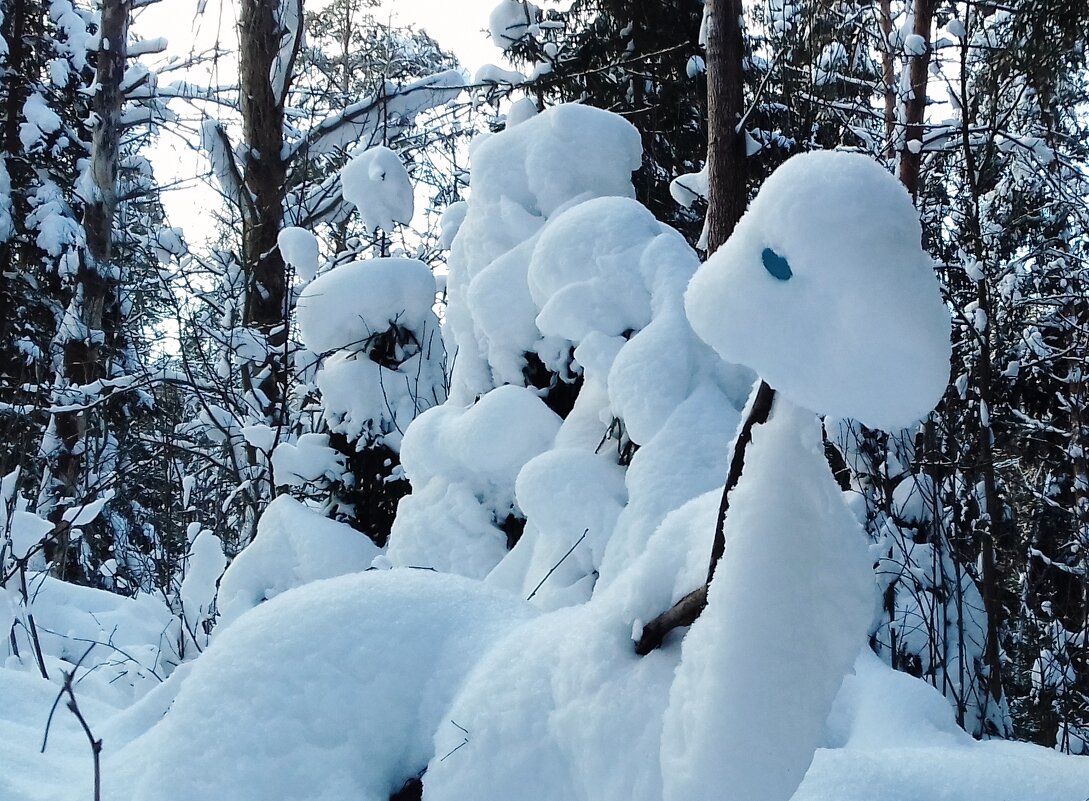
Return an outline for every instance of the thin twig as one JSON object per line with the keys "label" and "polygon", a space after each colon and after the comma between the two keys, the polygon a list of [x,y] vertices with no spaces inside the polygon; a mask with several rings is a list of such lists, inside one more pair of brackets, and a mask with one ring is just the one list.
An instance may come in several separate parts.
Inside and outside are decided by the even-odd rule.
{"label": "thin twig", "polygon": [[444,762],[449,757],[469,743],[469,732],[455,721],[451,719],[450,723],[460,730],[464,736],[462,742],[446,754],[440,759],[440,762]]}
{"label": "thin twig", "polygon": [[547,580],[573,552],[578,546],[585,539],[588,534],[588,527],[571,547],[549,571],[545,575],[526,599],[528,601],[532,599]]}
{"label": "thin twig", "polygon": [[53,716],[62,697],[67,694],[69,699],[66,706],[75,716],[86,736],[91,747],[93,759],[94,783],[94,790],[93,797],[94,801],[101,801],[101,780],[100,755],[102,748],[102,740],[95,738],[86,719],[79,708],[73,688],[73,681],[78,668],[95,647],[93,643],[83,654],[73,667],[71,671],[64,673],[64,682],[51,708],[47,721],[40,753],[45,753]]}

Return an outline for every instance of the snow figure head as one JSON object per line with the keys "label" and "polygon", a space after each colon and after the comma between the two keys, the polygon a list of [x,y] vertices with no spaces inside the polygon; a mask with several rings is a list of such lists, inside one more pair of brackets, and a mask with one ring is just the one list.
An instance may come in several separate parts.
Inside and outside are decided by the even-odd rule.
{"label": "snow figure head", "polygon": [[769,177],[728,241],[712,255],[693,278],[686,295],[686,308],[693,327],[725,360],[750,366],[784,396],[821,414],[854,418],[869,426],[890,429],[906,426],[934,408],[949,380],[949,314],[942,301],[930,258],[921,248],[921,230],[916,211],[905,189],[879,165],[863,155],[826,151],[796,155]]}

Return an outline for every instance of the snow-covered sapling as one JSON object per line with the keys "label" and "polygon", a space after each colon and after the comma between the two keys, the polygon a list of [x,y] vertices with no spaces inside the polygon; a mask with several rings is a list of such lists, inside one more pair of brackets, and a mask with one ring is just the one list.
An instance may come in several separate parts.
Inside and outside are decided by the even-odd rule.
{"label": "snow-covered sapling", "polygon": [[[781,390],[775,400],[768,383],[761,381],[737,443],[722,511],[732,501],[730,518],[720,520],[711,569],[724,549],[724,558],[706,592],[706,608],[685,639],[662,734],[663,796],[668,801],[697,797],[710,776],[741,798],[782,801],[790,798],[806,773],[839,686],[863,646],[873,609],[874,587],[864,533],[848,509],[826,465],[816,413],[855,418],[874,428],[906,425],[932,410],[945,388],[949,361],[949,319],[922,241],[916,212],[905,189],[877,164],[860,155],[824,152],[794,157],[770,177],[729,240],[695,273],[686,295],[686,309],[694,330],[726,360],[747,364]],[[738,451],[751,438],[744,475]],[[714,666],[727,666],[729,680],[718,680]]]}
{"label": "snow-covered sapling", "polygon": [[[949,314],[941,298],[931,259],[921,247],[921,227],[910,197],[898,181],[873,160],[859,154],[819,151],[793,157],[768,178],[728,241],[712,255],[691,280],[684,305],[693,329],[726,360],[751,367],[763,378],[735,445],[708,575],[723,552],[722,526],[732,488],[738,481],[753,425],[767,421],[776,390],[786,400],[823,415],[855,419],[867,426],[893,430],[923,417],[937,404],[949,379]],[[672,616],[647,624],[637,650],[644,653],[657,647],[669,629],[692,622],[706,602],[704,587],[679,603]]]}
{"label": "snow-covered sapling", "polygon": [[[332,504],[341,515],[381,545],[386,542],[398,499],[409,489],[398,468],[400,445],[405,428],[422,411],[445,400],[444,352],[439,341],[439,324],[433,308],[436,295],[436,280],[426,264],[410,258],[377,258],[339,265],[311,281],[301,293],[297,305],[300,334],[307,347],[324,356],[315,381],[321,393],[327,434],[310,434],[295,443],[282,443],[272,457],[278,483],[300,486],[333,482]],[[303,459],[303,445],[311,456]]]}

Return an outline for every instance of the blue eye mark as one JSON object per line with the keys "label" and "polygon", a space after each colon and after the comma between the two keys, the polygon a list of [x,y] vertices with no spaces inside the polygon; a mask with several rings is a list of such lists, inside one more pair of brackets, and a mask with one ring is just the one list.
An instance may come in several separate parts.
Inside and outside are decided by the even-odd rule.
{"label": "blue eye mark", "polygon": [[762,252],[761,257],[763,265],[767,272],[775,278],[781,281],[785,281],[791,278],[793,273],[787,260],[769,248],[765,248]]}

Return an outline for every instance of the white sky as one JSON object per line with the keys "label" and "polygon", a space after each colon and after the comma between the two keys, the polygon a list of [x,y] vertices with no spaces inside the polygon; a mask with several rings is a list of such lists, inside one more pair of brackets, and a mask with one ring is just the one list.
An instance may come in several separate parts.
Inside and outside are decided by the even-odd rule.
{"label": "white sky", "polygon": [[[414,25],[425,30],[445,49],[453,52],[471,76],[481,64],[501,61],[503,55],[491,42],[486,32],[489,13],[499,0],[384,0],[382,7],[394,22]],[[232,50],[237,47],[236,14],[233,0],[209,0],[203,13],[197,14],[198,0],[163,0],[141,10],[133,28],[144,38],[165,37],[169,43],[168,50],[158,58],[164,61],[172,56],[182,60],[192,53],[212,48],[218,40],[222,48]],[[191,244],[213,234],[210,210],[218,202],[210,187],[191,183],[184,188],[163,193],[163,201],[171,224],[184,228]],[[194,149],[194,135],[190,132],[180,136],[164,133],[150,155],[160,183],[167,184],[201,174],[207,169],[207,163]],[[164,84],[183,78],[200,85],[210,83],[227,84],[236,80],[235,56],[228,54],[216,67],[214,72],[207,68],[190,74],[168,73],[161,76],[160,82]],[[323,0],[306,0],[307,10],[324,5]],[[175,101],[177,113],[188,114],[183,104]],[[148,65],[156,65],[155,57],[148,57]]]}

